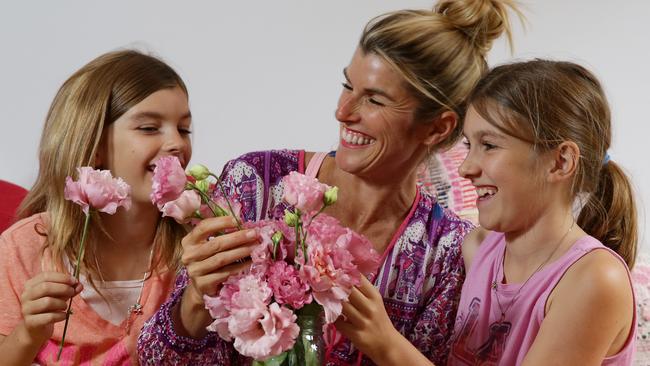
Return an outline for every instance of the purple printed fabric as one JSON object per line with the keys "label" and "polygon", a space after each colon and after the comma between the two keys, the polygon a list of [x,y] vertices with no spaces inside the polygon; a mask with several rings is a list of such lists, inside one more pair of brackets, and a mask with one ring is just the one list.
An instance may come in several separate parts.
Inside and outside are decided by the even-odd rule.
{"label": "purple printed fabric", "polygon": [[[455,316],[464,275],[463,262],[460,250],[463,236],[471,230],[473,225],[440,206],[432,196],[420,190],[420,197],[413,212],[384,261],[375,280],[375,285],[383,296],[386,309],[395,327],[435,364],[445,364],[449,351]],[[302,151],[282,150],[249,153],[227,163],[222,174],[227,194],[241,203],[244,220],[251,221],[266,218],[281,218],[286,206],[282,201],[282,178],[292,171],[302,171]],[[173,295],[144,326],[138,342],[138,350],[142,364],[164,364],[223,365],[237,364],[237,355],[230,344],[220,339],[212,332],[201,341],[179,336],[174,332],[170,310],[179,300],[188,278],[184,270],[178,278]],[[327,365],[346,365],[359,363],[359,352],[345,339],[332,346],[327,356]],[[363,356],[360,361],[360,365],[374,365],[372,361]]]}

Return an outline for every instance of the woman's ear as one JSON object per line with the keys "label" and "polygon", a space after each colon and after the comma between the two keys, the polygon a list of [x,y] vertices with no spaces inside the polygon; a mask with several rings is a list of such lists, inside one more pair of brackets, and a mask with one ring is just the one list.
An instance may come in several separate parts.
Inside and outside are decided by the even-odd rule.
{"label": "woman's ear", "polygon": [[576,143],[572,141],[566,141],[557,146],[551,153],[552,162],[548,177],[548,182],[557,182],[572,178],[577,169],[580,156],[580,150]]}
{"label": "woman's ear", "polygon": [[423,143],[427,146],[430,147],[437,145],[443,141],[453,132],[456,127],[458,123],[458,116],[455,112],[451,111],[445,111],[438,116],[431,124],[426,137]]}

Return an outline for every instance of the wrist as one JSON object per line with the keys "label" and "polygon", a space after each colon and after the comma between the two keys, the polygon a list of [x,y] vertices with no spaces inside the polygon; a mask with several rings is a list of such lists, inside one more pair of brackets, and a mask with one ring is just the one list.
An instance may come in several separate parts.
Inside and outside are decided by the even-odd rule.
{"label": "wrist", "polygon": [[211,320],[209,313],[205,307],[204,301],[192,287],[192,285],[188,285],[185,290],[179,302],[171,309],[172,313],[172,317],[177,334],[197,339],[202,338],[207,332],[206,327],[210,324]]}

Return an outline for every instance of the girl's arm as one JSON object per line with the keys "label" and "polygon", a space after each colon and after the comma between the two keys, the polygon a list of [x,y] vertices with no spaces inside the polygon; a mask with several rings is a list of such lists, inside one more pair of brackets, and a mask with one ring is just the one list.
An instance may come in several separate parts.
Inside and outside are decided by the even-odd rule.
{"label": "girl's arm", "polygon": [[624,264],[605,250],[594,250],[576,262],[566,273],[548,299],[546,315],[535,340],[523,362],[524,366],[545,365],[601,365],[605,357],[618,353],[625,344],[631,330],[634,307],[630,280]]}
{"label": "girl's arm", "polygon": [[22,319],[9,335],[0,335],[0,353],[3,357],[3,363],[9,365],[31,365],[41,347],[52,336],[54,323],[64,320],[68,300],[81,292],[82,286],[71,275],[54,272],[43,272],[26,282],[21,298]]}
{"label": "girl's arm", "polygon": [[462,245],[462,253],[464,264],[465,271],[468,271],[473,261],[475,255],[478,251],[479,246],[483,241],[489,232],[489,231],[481,227],[475,227],[471,232],[467,234],[463,240]]}

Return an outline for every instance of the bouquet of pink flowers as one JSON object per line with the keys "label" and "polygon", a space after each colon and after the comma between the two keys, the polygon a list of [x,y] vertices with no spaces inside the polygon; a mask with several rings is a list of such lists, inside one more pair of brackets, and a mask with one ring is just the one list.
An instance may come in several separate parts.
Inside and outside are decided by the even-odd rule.
{"label": "bouquet of pink flowers", "polygon": [[240,354],[255,359],[257,364],[276,365],[284,362],[311,365],[320,364],[315,350],[304,344],[299,351],[293,348],[301,330],[296,320],[300,314],[324,314],[324,321],[328,324],[334,322],[342,312],[342,302],[347,300],[354,286],[359,284],[362,275],[368,276],[375,271],[379,263],[379,256],[368,239],[341,225],[337,219],[321,213],[326,207],[336,202],[338,188],[325,185],[314,178],[294,172],[283,178],[284,192],[283,199],[293,208],[285,210],[284,220],[269,220],[245,223],[245,227],[258,229],[262,243],[252,252],[252,265],[248,271],[231,277],[225,282],[216,297],[204,296],[206,306],[214,320],[208,329],[217,332],[223,340],[234,341],[234,347]]}

